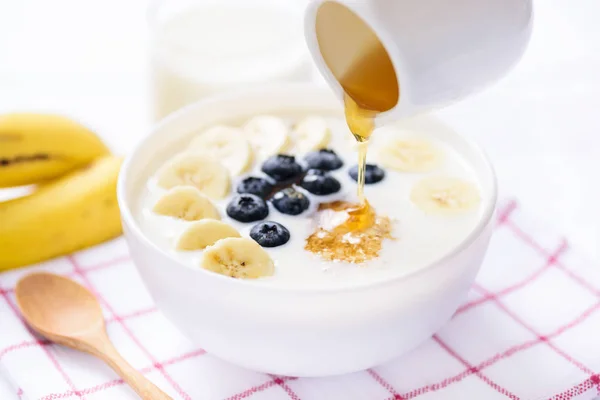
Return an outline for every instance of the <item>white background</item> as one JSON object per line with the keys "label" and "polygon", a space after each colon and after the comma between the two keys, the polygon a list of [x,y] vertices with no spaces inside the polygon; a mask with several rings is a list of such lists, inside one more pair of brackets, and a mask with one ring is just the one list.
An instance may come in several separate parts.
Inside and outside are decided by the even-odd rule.
{"label": "white background", "polygon": [[[444,119],[463,133],[478,140],[490,154],[496,166],[503,196],[516,195],[527,211],[553,223],[571,239],[573,245],[596,261],[600,258],[600,26],[600,0],[536,0],[536,18],[532,42],[521,64],[504,80],[486,92],[438,112]],[[35,110],[56,111],[71,115],[87,123],[103,136],[116,152],[126,153],[150,127],[146,54],[148,39],[145,15],[146,0],[0,0],[0,113],[15,110]],[[0,380],[0,398],[7,399],[3,392]]]}

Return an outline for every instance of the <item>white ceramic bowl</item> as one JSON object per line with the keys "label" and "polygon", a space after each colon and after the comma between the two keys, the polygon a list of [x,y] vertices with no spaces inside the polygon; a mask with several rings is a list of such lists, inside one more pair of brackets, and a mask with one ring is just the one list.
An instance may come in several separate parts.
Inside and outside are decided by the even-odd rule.
{"label": "white ceramic bowl", "polygon": [[328,90],[310,86],[289,84],[222,95],[189,106],[173,114],[158,124],[126,160],[119,179],[118,194],[124,229],[133,259],[144,282],[160,310],[188,337],[209,352],[229,362],[258,371],[291,376],[326,376],[366,369],[385,362],[410,350],[428,338],[446,322],[465,298],[480,266],[488,245],[496,197],[496,183],[491,165],[480,149],[429,117],[408,120],[406,124],[428,125],[437,128],[445,140],[455,146],[474,167],[481,183],[485,202],[482,218],[472,233],[456,248],[431,265],[384,281],[333,289],[286,289],[265,285],[258,281],[236,280],[200,269],[195,270],[183,265],[150,241],[136,222],[133,211],[137,197],[150,173],[169,157],[183,147],[183,141],[199,129],[214,123],[241,119],[257,114],[295,111],[332,112],[342,116],[341,105]]}

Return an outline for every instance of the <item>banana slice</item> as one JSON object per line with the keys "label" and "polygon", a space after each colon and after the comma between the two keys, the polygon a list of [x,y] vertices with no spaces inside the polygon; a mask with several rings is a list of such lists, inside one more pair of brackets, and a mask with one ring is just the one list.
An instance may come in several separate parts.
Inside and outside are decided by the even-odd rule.
{"label": "banana slice", "polygon": [[175,156],[169,161],[159,170],[157,180],[158,185],[166,189],[170,189],[177,186],[193,186],[212,199],[222,199],[229,193],[230,185],[230,179],[228,170],[218,162],[203,155],[191,153],[183,153]]}
{"label": "banana slice", "polygon": [[285,121],[280,118],[272,116],[256,116],[248,121],[243,128],[245,136],[250,143],[258,158],[262,160],[272,155],[281,153],[285,151],[289,144],[289,129]]}
{"label": "banana slice", "polygon": [[458,214],[474,208],[479,204],[481,200],[478,188],[473,184],[458,178],[436,176],[423,179],[414,186],[411,192],[410,199],[415,205],[428,214],[434,214],[449,215]]}
{"label": "banana slice", "polygon": [[240,129],[224,126],[216,126],[209,129],[201,134],[193,140],[188,148],[188,152],[205,155],[219,160],[230,172],[233,176],[237,176],[245,172],[251,167],[253,159],[252,149],[249,142],[244,136],[244,132]]}
{"label": "banana slice", "polygon": [[268,253],[257,243],[253,240],[246,238],[226,238],[218,241],[213,245],[207,248],[204,252],[201,264],[202,268],[221,274],[235,278],[252,279],[273,275],[274,271],[274,264]]}
{"label": "banana slice", "polygon": [[209,198],[205,196],[194,187],[190,186],[179,186],[171,189],[159,199],[153,208],[154,212],[160,215],[170,216],[187,221],[197,221],[205,218],[215,220],[221,219],[218,211]]}
{"label": "banana slice", "polygon": [[438,148],[428,140],[420,139],[390,139],[378,146],[378,157],[380,162],[387,167],[398,171],[407,172],[428,172],[434,170],[440,165],[442,158],[442,154]]}
{"label": "banana slice", "polygon": [[207,219],[195,222],[186,229],[179,238],[176,244],[176,250],[200,250],[205,248],[214,244],[219,240],[231,237],[241,237],[238,231],[230,225],[220,221]]}
{"label": "banana slice", "polygon": [[298,123],[294,128],[292,132],[292,139],[294,151],[300,154],[319,149],[325,148],[329,145],[331,138],[331,132],[326,120],[320,117],[307,117]]}

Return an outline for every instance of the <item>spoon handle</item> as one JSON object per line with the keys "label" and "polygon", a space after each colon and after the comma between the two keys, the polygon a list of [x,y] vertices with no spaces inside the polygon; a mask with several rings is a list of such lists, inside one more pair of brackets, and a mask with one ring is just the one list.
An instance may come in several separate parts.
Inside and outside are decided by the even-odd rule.
{"label": "spoon handle", "polygon": [[146,378],[129,364],[118,352],[114,347],[104,332],[93,340],[94,355],[101,359],[117,373],[143,400],[174,400]]}

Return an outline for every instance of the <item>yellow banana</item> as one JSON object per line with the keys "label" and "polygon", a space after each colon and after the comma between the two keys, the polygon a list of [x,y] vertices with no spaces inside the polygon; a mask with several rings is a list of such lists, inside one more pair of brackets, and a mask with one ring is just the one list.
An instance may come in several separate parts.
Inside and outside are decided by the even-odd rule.
{"label": "yellow banana", "polygon": [[40,186],[38,190],[29,196],[0,203],[0,271],[42,261],[97,244],[120,235],[122,229],[116,195],[116,184],[121,162],[119,157],[107,156],[94,161],[88,166]]}
{"label": "yellow banana", "polygon": [[45,114],[21,113],[15,113],[0,116],[0,188],[32,184],[59,177],[77,168],[84,166],[99,157],[108,154],[109,150],[96,135],[87,128],[74,121],[62,116]]}

